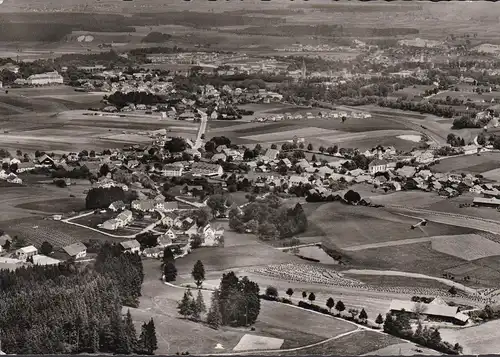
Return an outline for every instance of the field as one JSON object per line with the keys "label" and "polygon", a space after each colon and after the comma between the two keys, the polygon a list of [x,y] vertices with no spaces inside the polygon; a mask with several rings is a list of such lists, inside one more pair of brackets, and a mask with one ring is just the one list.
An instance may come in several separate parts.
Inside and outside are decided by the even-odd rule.
{"label": "field", "polygon": [[[401,343],[400,339],[392,336],[383,334],[373,331],[366,331],[360,330],[347,335],[332,339],[324,343],[316,345],[312,347],[299,350],[286,352],[286,355],[294,356],[313,355],[347,355],[358,356],[396,344]],[[272,353],[268,352],[263,355],[275,355],[278,353]]]}
{"label": "field", "polygon": [[43,242],[47,241],[55,247],[62,247],[79,241],[84,242],[91,240],[107,241],[113,239],[109,237],[96,232],[50,219],[35,218],[16,220],[8,221],[4,221],[0,223],[0,228],[13,237],[17,236],[25,238],[27,242],[39,248]]}
{"label": "field", "polygon": [[447,235],[464,233],[464,229],[459,227],[442,225],[431,222],[425,227],[425,230],[417,229],[411,229],[411,225],[416,223],[418,220],[391,213],[383,209],[377,209],[359,206],[350,206],[335,202],[323,205],[313,212],[309,219],[328,235],[326,243],[336,248],[342,249],[347,247],[406,239],[428,237],[439,235]]}
{"label": "field", "polygon": [[238,351],[261,350],[267,350],[280,349],[283,344],[284,340],[270,337],[258,336],[257,335],[245,334],[241,339],[237,345],[233,349],[233,351]]}
{"label": "field", "polygon": [[500,164],[500,153],[492,153],[483,153],[479,156],[475,155],[462,156],[441,160],[438,164],[431,166],[431,171],[436,172],[469,172],[475,174],[481,174],[498,168]]}
{"label": "field", "polygon": [[378,286],[391,287],[409,287],[432,288],[447,290],[449,289],[449,286],[436,280],[430,279],[417,278],[398,276],[383,275],[359,274],[351,274],[347,272],[342,273],[347,277],[351,277],[356,279],[366,284]]}
{"label": "field", "polygon": [[500,244],[492,241],[479,235],[471,234],[472,235],[452,236],[434,238],[431,245],[434,250],[463,259],[467,261],[471,261],[491,256],[500,256]]}
{"label": "field", "polygon": [[83,211],[85,208],[85,200],[78,198],[60,198],[62,199],[57,199],[41,201],[30,202],[17,205],[16,207],[24,209],[31,210],[39,211],[47,213],[68,213],[73,211],[76,212]]}
{"label": "field", "polygon": [[454,329],[445,329],[447,328],[440,329],[441,337],[445,340],[453,344],[457,342],[463,346],[463,354],[472,354],[476,355],[483,354],[497,354],[500,349],[500,342],[498,338],[498,331],[500,327],[500,320],[496,320],[468,328]]}

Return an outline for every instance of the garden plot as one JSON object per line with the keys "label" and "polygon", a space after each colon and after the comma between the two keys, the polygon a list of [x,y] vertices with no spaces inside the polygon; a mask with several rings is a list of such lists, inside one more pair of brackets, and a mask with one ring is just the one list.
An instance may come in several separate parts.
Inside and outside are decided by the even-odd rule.
{"label": "garden plot", "polygon": [[261,336],[245,334],[241,339],[237,345],[233,349],[233,351],[248,351],[255,350],[253,351],[264,350],[273,350],[280,349],[285,340],[276,338]]}
{"label": "garden plot", "polygon": [[500,256],[500,244],[476,234],[467,234],[469,235],[450,236],[432,240],[432,249],[447,254],[469,261],[483,258],[491,256]]}
{"label": "garden plot", "polygon": [[334,135],[339,132],[334,130],[330,130],[314,127],[309,127],[307,128],[302,128],[294,130],[282,131],[271,133],[256,135],[244,136],[243,139],[251,140],[261,142],[281,141],[286,140],[292,140],[295,136],[299,138],[304,137],[302,138],[312,137]]}

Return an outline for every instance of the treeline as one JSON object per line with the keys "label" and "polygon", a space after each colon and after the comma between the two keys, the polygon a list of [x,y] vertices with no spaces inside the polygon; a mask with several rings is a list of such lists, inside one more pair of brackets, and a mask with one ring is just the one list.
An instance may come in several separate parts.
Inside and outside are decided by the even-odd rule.
{"label": "treeline", "polygon": [[270,195],[264,199],[247,204],[240,212],[238,209],[232,209],[229,213],[229,226],[234,230],[238,232],[247,232],[257,234],[261,240],[272,240],[288,238],[305,231],[308,225],[307,217],[301,205],[298,202],[293,208],[289,208],[281,206],[281,199],[274,195]]}
{"label": "treeline", "polygon": [[122,201],[127,203],[137,199],[137,193],[134,191],[129,191],[125,192],[122,188],[117,186],[115,186],[108,188],[93,188],[87,193],[86,200],[86,209],[91,209],[108,208],[111,203],[118,201]]}
{"label": "treeline", "polygon": [[224,31],[227,32],[234,32],[242,34],[291,37],[289,36],[311,36],[334,37],[364,37],[369,36],[376,37],[412,35],[418,34],[419,30],[415,28],[373,28],[351,27],[346,27],[342,25],[283,25],[281,26],[259,26],[249,27],[234,31]]}
{"label": "treeline", "polygon": [[[65,263],[55,266],[41,266],[23,267],[14,271],[0,270],[0,331],[3,351],[10,354],[52,354],[95,353],[99,352],[124,354],[141,351],[140,344],[137,340],[131,319],[122,319],[122,303],[134,300],[140,291],[142,280],[133,277],[142,275],[142,264],[138,255],[110,253],[108,247],[98,254],[98,269],[76,267],[73,263]],[[143,334],[143,343],[147,336]],[[153,339],[149,333],[149,340]]]}
{"label": "treeline", "polygon": [[165,98],[159,95],[154,94],[145,92],[131,92],[125,93],[118,91],[110,95],[103,98],[116,107],[121,108],[131,103],[135,104],[154,105],[163,103],[167,103],[166,102]]}

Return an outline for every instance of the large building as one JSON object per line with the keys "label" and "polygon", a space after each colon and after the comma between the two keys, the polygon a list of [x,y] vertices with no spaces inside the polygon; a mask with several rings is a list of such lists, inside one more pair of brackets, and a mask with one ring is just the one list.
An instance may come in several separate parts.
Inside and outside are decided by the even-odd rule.
{"label": "large building", "polygon": [[469,316],[459,311],[459,306],[450,306],[440,298],[436,298],[429,304],[410,301],[398,300],[391,300],[390,312],[407,313],[413,316],[417,315],[417,313],[429,319],[441,321],[452,322],[453,324],[462,325],[466,324],[469,319]]}
{"label": "large building", "polygon": [[36,74],[29,76],[26,82],[29,85],[44,85],[59,84],[63,84],[63,77],[56,71],[52,72],[49,72],[40,74]]}
{"label": "large building", "polygon": [[200,162],[194,162],[191,168],[191,172],[195,175],[204,176],[219,176],[223,174],[223,168],[220,166],[222,165]]}

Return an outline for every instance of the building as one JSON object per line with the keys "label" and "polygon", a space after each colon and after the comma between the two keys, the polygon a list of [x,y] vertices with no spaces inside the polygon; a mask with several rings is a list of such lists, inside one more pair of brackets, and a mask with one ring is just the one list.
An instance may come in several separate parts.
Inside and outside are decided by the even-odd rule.
{"label": "building", "polygon": [[32,257],[38,253],[38,252],[37,248],[31,245],[31,246],[22,247],[15,252],[16,256],[19,260],[25,260],[29,258],[30,257]]}
{"label": "building", "polygon": [[224,173],[221,165],[201,162],[200,162],[194,162],[191,168],[191,172],[195,175],[204,176],[220,176]]}
{"label": "building", "polygon": [[56,71],[52,72],[49,72],[40,74],[36,74],[29,76],[26,82],[29,85],[44,85],[59,84],[63,84],[63,77]]}
{"label": "building", "polygon": [[396,300],[391,300],[390,311],[393,312],[405,312],[414,317],[417,313],[417,312],[429,319],[441,321],[451,322],[458,325],[463,325],[467,323],[469,316],[463,313],[459,312],[459,306],[449,306],[441,298],[437,298],[428,304],[410,301]]}
{"label": "building", "polygon": [[83,243],[79,242],[78,242],[65,247],[63,247],[63,249],[71,258],[78,259],[85,257],[87,253],[87,248]]}
{"label": "building", "polygon": [[106,230],[116,230],[121,227],[123,226],[122,222],[116,219],[109,219],[101,224],[99,227]]}
{"label": "building", "polygon": [[473,205],[476,206],[495,207],[495,208],[500,207],[500,199],[494,198],[496,197],[491,198],[479,197],[475,197],[473,200]]}
{"label": "building", "polygon": [[110,210],[114,212],[121,211],[125,209],[125,205],[123,201],[119,200],[121,201],[116,201],[112,203],[109,207]]}
{"label": "building", "polygon": [[162,175],[168,177],[178,177],[182,176],[184,168],[180,165],[165,165],[162,170]]}
{"label": "building", "polygon": [[383,159],[379,159],[377,158],[370,162],[368,166],[369,172],[373,175],[379,172],[383,172],[387,171],[387,161]]}
{"label": "building", "polygon": [[178,209],[178,202],[176,201],[157,201],[155,204],[155,209],[165,212],[169,212],[174,211]]}
{"label": "building", "polygon": [[462,148],[464,150],[464,154],[469,155],[479,153],[480,149],[478,146],[474,145],[467,145]]}
{"label": "building", "polygon": [[144,212],[150,212],[154,211],[155,207],[155,202],[152,200],[136,200],[132,201],[131,207],[136,210]]}
{"label": "building", "polygon": [[137,240],[133,239],[131,240],[125,241],[120,243],[120,245],[123,251],[126,252],[132,253],[136,253],[140,252],[140,244]]}

